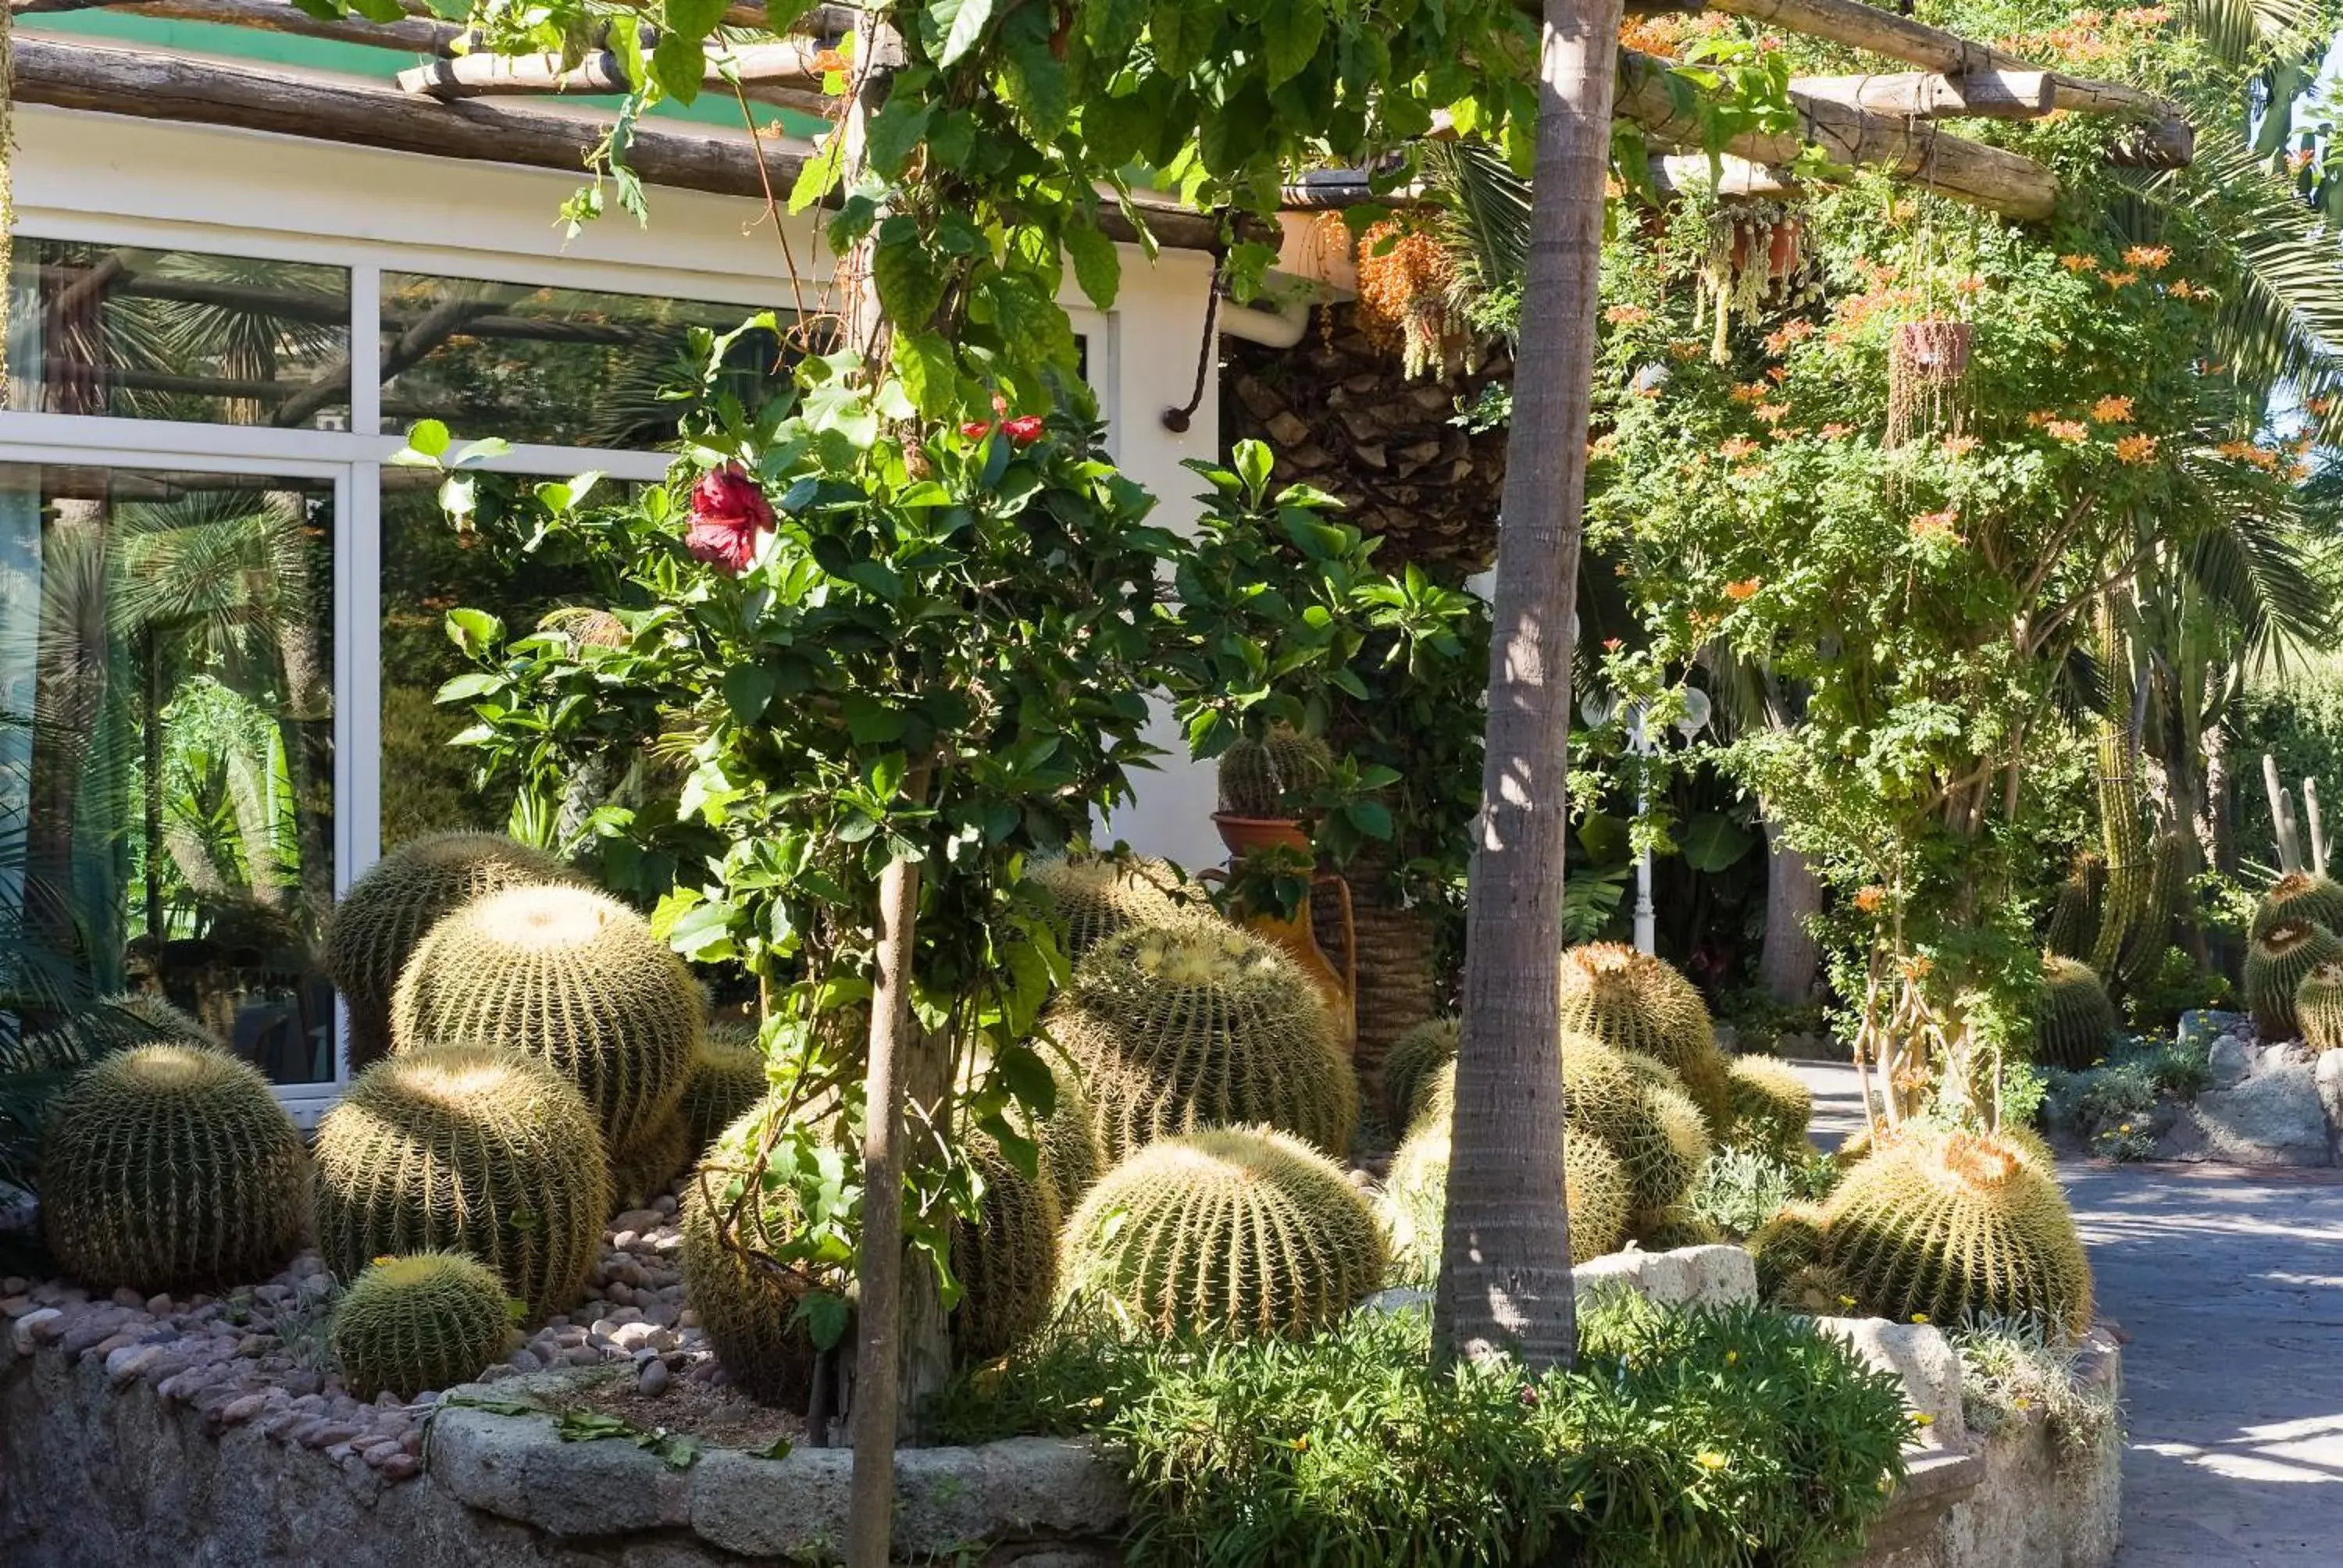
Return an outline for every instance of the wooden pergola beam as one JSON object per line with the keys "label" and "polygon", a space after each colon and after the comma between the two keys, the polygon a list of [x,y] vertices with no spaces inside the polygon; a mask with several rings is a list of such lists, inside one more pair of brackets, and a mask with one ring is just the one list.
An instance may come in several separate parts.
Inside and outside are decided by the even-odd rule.
{"label": "wooden pergola beam", "polygon": [[[20,103],[174,123],[216,126],[425,156],[558,169],[577,176],[613,121],[608,115],[523,103],[469,100],[442,102],[373,83],[317,76],[145,49],[62,41],[21,32],[15,38],[14,95]],[[805,154],[767,145],[760,153],[746,137],[682,122],[651,120],[636,126],[628,157],[638,176],[649,184],[761,201],[769,177],[774,189],[786,192],[798,176]],[[1144,215],[1149,230],[1161,246],[1212,251],[1221,244],[1220,222],[1212,215],[1151,204]],[[1110,203],[1100,211],[1100,227],[1112,239],[1136,243],[1136,228]]]}
{"label": "wooden pergola beam", "polygon": [[428,55],[447,52],[468,31],[463,25],[433,18],[419,4],[410,9],[416,13],[400,21],[380,24],[352,18],[328,21],[311,16],[286,0],[143,0],[139,3],[108,5],[109,10],[166,20],[212,24]]}
{"label": "wooden pergola beam", "polygon": [[[621,58],[611,51],[598,51],[566,68],[560,56],[548,54],[513,57],[483,54],[440,60],[399,72],[396,80],[401,91],[445,101],[488,96],[623,94],[632,89]],[[728,68],[751,99],[816,115],[827,114],[820,46],[807,40],[710,47],[702,79],[709,88],[726,88]]]}
{"label": "wooden pergola beam", "polygon": [[1704,153],[1653,155],[1647,161],[1654,186],[1666,196],[1691,189],[1712,190],[1718,196],[1745,197],[1791,196],[1801,188],[1784,168],[1757,164],[1731,154],[1720,155],[1714,167]]}
{"label": "wooden pergola beam", "polygon": [[1802,97],[1835,103],[1869,114],[1925,119],[1967,118],[2033,119],[2056,108],[2056,77],[2052,73],[2036,70],[2014,71],[1996,68],[1955,75],[1928,72],[1792,77],[1790,90]]}
{"label": "wooden pergola beam", "polygon": [[[1835,161],[1853,166],[1885,168],[1906,183],[2026,221],[2047,217],[2056,203],[2056,179],[2046,166],[2022,156],[1956,136],[1926,122],[1892,119],[1794,92],[1791,97],[1803,121],[1803,133],[1745,134],[1728,142],[1723,150],[1762,166],[1794,164],[1805,143],[1812,142]],[[1703,130],[1695,116],[1680,109],[1664,61],[1624,50],[1615,111],[1660,140],[1689,147],[1699,146]]]}

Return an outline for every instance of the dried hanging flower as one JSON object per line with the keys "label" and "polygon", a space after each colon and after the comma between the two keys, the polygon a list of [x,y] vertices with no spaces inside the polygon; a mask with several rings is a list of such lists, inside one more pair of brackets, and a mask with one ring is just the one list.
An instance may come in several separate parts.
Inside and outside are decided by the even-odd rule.
{"label": "dried hanging flower", "polygon": [[1471,369],[1476,358],[1473,336],[1453,302],[1457,276],[1453,256],[1435,235],[1392,218],[1371,227],[1360,240],[1357,252],[1358,292],[1355,322],[1372,345],[1401,356],[1404,374],[1411,378],[1437,373],[1444,376]]}

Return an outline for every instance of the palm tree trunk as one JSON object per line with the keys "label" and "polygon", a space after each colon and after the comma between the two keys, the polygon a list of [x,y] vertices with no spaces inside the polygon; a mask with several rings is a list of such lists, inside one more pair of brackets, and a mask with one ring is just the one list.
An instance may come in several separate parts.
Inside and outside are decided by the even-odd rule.
{"label": "palm tree trunk", "polygon": [[1819,964],[1819,946],[1808,923],[1823,910],[1824,885],[1805,856],[1783,841],[1770,816],[1764,822],[1769,853],[1765,924],[1759,966],[1760,980],[1770,999],[1791,1008],[1810,1003]]}
{"label": "palm tree trunk", "polygon": [[1534,187],[1519,361],[1538,370],[1517,377],[1494,587],[1493,631],[1482,815],[1468,887],[1467,955],[1443,1264],[1435,1301],[1435,1344],[1442,1358],[1510,1352],[1532,1371],[1571,1363],[1576,1337],[1563,1162],[1564,1106],[1557,1040],[1570,664],[1585,471],[1585,453],[1620,0],[1545,0]]}

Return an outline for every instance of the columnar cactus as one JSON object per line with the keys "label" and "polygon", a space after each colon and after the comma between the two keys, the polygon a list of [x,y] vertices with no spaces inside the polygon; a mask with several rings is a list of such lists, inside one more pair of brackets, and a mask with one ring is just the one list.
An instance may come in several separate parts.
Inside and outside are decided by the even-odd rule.
{"label": "columnar cactus", "polygon": [[1595,943],[1567,950],[1562,957],[1561,1023],[1564,1030],[1589,1035],[1615,1049],[1647,1055],[1672,1068],[1707,1119],[1712,1131],[1722,1131],[1729,1123],[1731,1109],[1726,1060],[1718,1050],[1707,1009],[1696,988],[1664,961],[1618,943]]}
{"label": "columnar cactus", "polygon": [[392,1025],[395,1048],[401,1052],[437,1045],[488,1045],[543,1059],[578,1087],[593,1108],[608,1150],[622,1158],[656,1130],[680,1101],[701,1030],[701,1000],[688,970],[637,913],[604,894],[577,887],[524,887],[478,899],[438,922],[417,946],[393,997]]}
{"label": "columnar cactus", "polygon": [[686,1164],[697,1159],[725,1129],[756,1105],[769,1089],[767,1064],[753,1024],[726,1024],[712,1027],[696,1048],[680,1106],[690,1150]]}
{"label": "columnar cactus", "polygon": [[316,1142],[319,1250],[329,1267],[347,1280],[377,1256],[437,1250],[462,1251],[494,1270],[533,1320],[564,1309],[580,1298],[610,1209],[607,1159],[598,1126],[575,1086],[534,1059],[476,1047],[403,1053],[367,1070],[318,1125]]}
{"label": "columnar cactus", "polygon": [[2106,863],[2104,856],[2093,851],[2077,856],[2067,877],[2061,882],[2045,934],[2046,950],[2057,956],[2079,961],[2087,960],[2096,941],[2099,924],[2099,910],[2106,881]]}
{"label": "columnar cactus", "polygon": [[1357,1089],[1350,1066],[1339,1052],[1334,1024],[1309,978],[1280,949],[1235,929],[1186,924],[1130,930],[1101,943],[1086,958],[1045,1021],[1047,1030],[1078,1067],[1090,1098],[1101,1148],[1111,1161],[1157,1138],[1205,1127],[1267,1123],[1337,1154],[1345,1149],[1357,1115]]}
{"label": "columnar cactus", "polygon": [[1331,1326],[1383,1283],[1386,1264],[1383,1238],[1366,1201],[1337,1165],[1297,1139],[1266,1129],[1217,1128],[1155,1141],[1106,1173],[1066,1225],[1061,1269],[1065,1286],[1076,1298],[1111,1303],[1130,1320],[1157,1332],[1193,1331],[1238,1338],[1300,1336]]}
{"label": "columnar cactus", "polygon": [[1001,1356],[1048,1322],[1056,1295],[1058,1235],[1063,1213],[1046,1164],[1038,1178],[1026,1176],[1009,1161],[990,1140],[979,1138],[969,1151],[984,1185],[978,1222],[960,1221],[954,1225],[950,1259],[964,1292],[950,1317],[950,1330],[955,1350],[965,1359],[978,1362]]}
{"label": "columnar cactus", "polygon": [[2320,965],[2343,958],[2343,941],[2326,928],[2303,919],[2290,918],[2275,922],[2264,935],[2249,942],[2244,966],[2243,991],[2260,1037],[2268,1042],[2296,1039],[2300,1032],[2295,1007],[2296,991],[2305,978]]}
{"label": "columnar cactus", "polygon": [[343,1295],[332,1317],[328,1338],[351,1396],[368,1402],[385,1392],[408,1402],[423,1392],[445,1390],[474,1380],[488,1367],[502,1360],[512,1337],[510,1304],[499,1278],[477,1260],[459,1253],[436,1251],[383,1258],[368,1265]]}
{"label": "columnar cactus", "polygon": [[63,1090],[51,1106],[42,1150],[42,1224],[45,1244],[68,1273],[99,1292],[126,1285],[145,1293],[183,1287],[258,1282],[277,1271],[299,1248],[308,1220],[307,1172],[299,1135],[260,1072],[222,1050],[204,1045],[156,1042],[108,1054]]}
{"label": "columnar cactus", "polygon": [[803,1214],[789,1187],[754,1184],[756,1150],[779,1106],[768,1099],[720,1134],[683,1189],[680,1203],[681,1269],[686,1295],[720,1364],[734,1383],[761,1403],[801,1409],[810,1390],[817,1350],[800,1306],[820,1283],[807,1275],[766,1266],[756,1255],[772,1256],[794,1240],[803,1226]]}
{"label": "columnar cactus", "polygon": [[2258,905],[2250,923],[2249,935],[2257,940],[2264,937],[2280,921],[2305,920],[2323,926],[2332,932],[2343,933],[2343,885],[2321,876],[2298,871],[2283,875],[2267,890]]}
{"label": "columnar cactus", "polygon": [[1220,811],[1230,816],[1256,819],[1292,819],[1301,816],[1309,799],[1332,773],[1332,751],[1324,740],[1280,726],[1260,740],[1245,739],[1234,743],[1220,759],[1218,769]]}
{"label": "columnar cactus", "polygon": [[1755,1055],[1734,1059],[1728,1070],[1732,1117],[1726,1141],[1744,1148],[1766,1151],[1787,1158],[1804,1154],[1813,1108],[1813,1092],[1790,1065],[1773,1056]]}
{"label": "columnar cactus", "polygon": [[1434,1018],[1408,1030],[1393,1041],[1383,1067],[1383,1104],[1389,1130],[1401,1135],[1413,1131],[1423,1110],[1428,1087],[1440,1070],[1455,1060],[1461,1029],[1461,1018]]}
{"label": "columnar cactus", "polygon": [[2052,955],[2043,960],[2043,988],[2036,1000],[2035,1020],[2035,1054],[2036,1061],[2069,1070],[2087,1070],[2103,1056],[2119,1022],[2113,1003],[2096,972],[2081,961]]}
{"label": "columnar cactus", "polygon": [[568,869],[550,855],[503,835],[482,832],[454,832],[417,839],[391,851],[356,880],[333,912],[326,931],[325,964],[348,1011],[350,1060],[355,1072],[387,1056],[392,1048],[391,1002],[397,981],[417,942],[445,916],[478,897],[510,888],[575,881]]}
{"label": "columnar cactus", "polygon": [[2087,1260],[2058,1184],[2016,1147],[1991,1136],[1908,1126],[1851,1171],[1827,1202],[1823,1221],[1825,1263],[1846,1277],[1865,1311],[1903,1322],[1918,1316],[1950,1327],[1993,1318],[2026,1320],[2051,1332],[2081,1333],[2090,1322],[2092,1294]]}
{"label": "columnar cactus", "polygon": [[1084,857],[1047,859],[1033,866],[1030,877],[1051,896],[1066,936],[1066,954],[1077,961],[1101,941],[1134,927],[1170,924],[1188,916],[1209,917],[1210,910],[1201,898],[1190,896],[1192,887],[1169,862],[1159,859]]}
{"label": "columnar cactus", "polygon": [[[1441,1258],[1451,1145],[1449,1125],[1442,1120],[1420,1124],[1396,1150],[1376,1205],[1390,1241],[1394,1277],[1403,1283],[1427,1286],[1437,1278]],[[1565,1199],[1574,1262],[1583,1262],[1617,1249],[1629,1219],[1630,1195],[1625,1171],[1606,1145],[1590,1135],[1564,1135]]]}

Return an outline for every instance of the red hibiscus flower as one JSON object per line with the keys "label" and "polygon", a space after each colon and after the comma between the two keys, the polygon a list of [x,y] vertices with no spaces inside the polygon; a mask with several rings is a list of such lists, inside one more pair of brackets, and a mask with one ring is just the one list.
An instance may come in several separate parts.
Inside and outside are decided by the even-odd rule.
{"label": "red hibiscus flower", "polygon": [[690,494],[690,520],[685,538],[686,548],[696,559],[722,567],[736,575],[747,569],[754,555],[759,535],[774,527],[774,513],[760,487],[735,467],[729,465],[703,474]]}
{"label": "red hibiscus flower", "polygon": [[1045,432],[1045,421],[1041,416],[1026,416],[1006,420],[1001,427],[1012,441],[1021,446],[1029,445],[1040,439]]}
{"label": "red hibiscus flower", "polygon": [[960,434],[966,438],[971,441],[980,441],[990,435],[993,427],[990,422],[983,421],[971,421],[963,424],[960,427]]}

